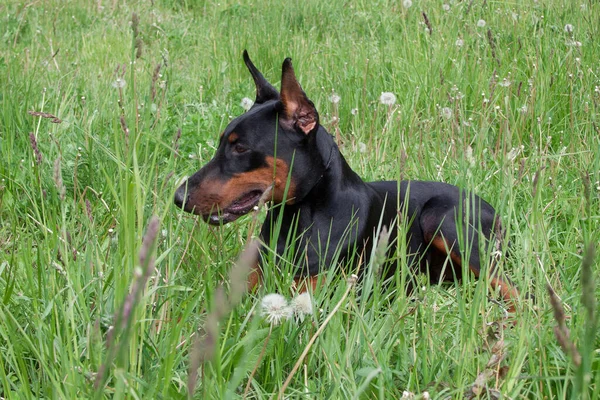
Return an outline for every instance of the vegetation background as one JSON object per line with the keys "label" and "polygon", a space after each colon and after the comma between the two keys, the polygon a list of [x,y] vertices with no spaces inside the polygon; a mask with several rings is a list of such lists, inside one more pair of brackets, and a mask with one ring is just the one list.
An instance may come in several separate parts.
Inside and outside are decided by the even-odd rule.
{"label": "vegetation background", "polygon": [[[592,1],[477,1],[305,0],[301,2],[256,1],[10,1],[0,3],[0,398],[270,398],[283,391],[287,398],[600,398],[600,338],[597,332],[598,269],[593,256],[599,240],[600,147],[600,3]],[[249,236],[256,234],[251,216],[217,229],[172,206],[175,184],[208,161],[227,122],[243,112],[242,98],[254,98],[254,85],[240,57],[245,48],[268,79],[278,87],[282,59],[292,57],[299,80],[320,111],[322,123],[343,142],[341,148],[353,168],[367,180],[406,179],[440,180],[472,189],[492,203],[501,214],[513,248],[502,265],[519,287],[535,296],[535,301],[522,298],[514,325],[504,319],[503,305],[484,281],[468,279],[457,285],[424,285],[409,299],[402,289],[380,292],[374,272],[363,283],[374,288],[369,298],[347,285],[344,277],[328,275],[326,289],[314,294],[312,315],[303,321],[289,320],[271,326],[260,314],[260,297],[272,291],[291,297],[287,271],[270,272],[262,289],[225,308],[240,293],[227,289],[230,271]],[[396,96],[394,105],[380,104],[382,91]],[[546,285],[557,294],[553,312]]]}

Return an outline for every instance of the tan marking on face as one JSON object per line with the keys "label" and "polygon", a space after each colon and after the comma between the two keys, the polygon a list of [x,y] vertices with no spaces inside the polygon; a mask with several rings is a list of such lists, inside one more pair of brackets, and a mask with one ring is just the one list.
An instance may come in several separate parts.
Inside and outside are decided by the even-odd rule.
{"label": "tan marking on face", "polygon": [[227,139],[229,143],[233,143],[239,139],[239,136],[234,132],[232,132],[228,137]]}
{"label": "tan marking on face", "polygon": [[[233,202],[242,196],[252,191],[264,191],[273,184],[272,198],[277,203],[282,203],[288,179],[289,169],[287,164],[284,160],[266,157],[267,166],[250,171],[238,174],[224,182],[218,179],[212,179],[202,182],[197,187],[190,189],[189,203],[191,207],[195,207],[197,213],[206,215],[227,209]],[[287,204],[292,204],[294,199],[295,185],[293,181],[290,181],[287,197]]]}

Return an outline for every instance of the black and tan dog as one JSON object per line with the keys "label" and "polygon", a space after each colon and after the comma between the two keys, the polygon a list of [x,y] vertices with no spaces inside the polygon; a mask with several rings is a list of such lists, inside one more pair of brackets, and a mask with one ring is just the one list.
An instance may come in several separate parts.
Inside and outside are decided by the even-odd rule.
{"label": "black and tan dog", "polygon": [[[262,227],[261,236],[265,243],[270,243],[273,226],[278,226],[277,255],[285,255],[293,234],[296,279],[309,278],[314,287],[317,274],[330,267],[334,261],[363,260],[355,253],[370,254],[377,228],[384,225],[391,228],[388,255],[393,259],[396,252],[399,214],[404,216],[409,266],[414,270],[427,273],[432,283],[447,279],[461,279],[463,262],[476,277],[487,273],[492,287],[498,290],[513,308],[518,292],[510,282],[495,272],[487,249],[501,241],[500,224],[493,207],[478,197],[449,184],[423,181],[401,181],[364,182],[348,165],[330,134],[320,125],[318,111],[299,85],[289,58],[283,62],[280,93],[267,81],[244,52],[244,60],[256,84],[256,100],[251,109],[230,123],[221,136],[218,148],[212,160],[179,187],[175,196],[175,205],[201,216],[210,224],[226,224],[251,211],[265,195],[273,204]],[[250,290],[268,273],[258,264],[249,279]],[[391,261],[387,267],[388,275],[393,274],[399,261]],[[480,250],[486,259],[480,260]]]}

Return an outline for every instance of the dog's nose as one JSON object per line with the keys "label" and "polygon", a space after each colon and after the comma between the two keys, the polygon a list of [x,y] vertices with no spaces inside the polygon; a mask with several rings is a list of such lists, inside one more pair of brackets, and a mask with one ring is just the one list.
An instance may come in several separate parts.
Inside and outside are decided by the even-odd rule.
{"label": "dog's nose", "polygon": [[174,204],[180,208],[184,208],[185,204],[187,201],[187,189],[186,185],[182,185],[182,186],[178,188],[176,192],[174,198]]}

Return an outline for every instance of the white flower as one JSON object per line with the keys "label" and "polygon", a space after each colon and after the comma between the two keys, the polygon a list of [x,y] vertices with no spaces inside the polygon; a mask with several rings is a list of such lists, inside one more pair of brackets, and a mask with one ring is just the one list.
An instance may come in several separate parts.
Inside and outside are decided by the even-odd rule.
{"label": "white flower", "polygon": [[393,93],[389,92],[382,92],[380,98],[380,102],[385,105],[391,106],[395,104],[396,102],[396,97]]}
{"label": "white flower", "polygon": [[481,19],[477,21],[477,27],[482,28],[486,26],[486,21],[482,19]]}
{"label": "white flower", "polygon": [[305,316],[312,315],[313,311],[312,304],[312,300],[308,292],[304,292],[294,298],[291,302],[291,308],[295,316],[301,321],[303,320]]}
{"label": "white flower", "polygon": [[500,83],[499,81],[499,85],[503,87],[507,87],[511,85],[511,81],[509,79],[505,78],[503,78],[503,79]]}
{"label": "white flower", "polygon": [[410,0],[404,0],[402,4],[404,8],[410,8],[412,5],[412,1]]}
{"label": "white flower", "polygon": [[520,148],[516,147],[518,148],[512,148],[507,155],[507,158],[510,160],[508,161],[513,161],[517,157],[520,152]]}
{"label": "white flower", "polygon": [[564,28],[565,32],[570,33],[572,33],[574,29],[574,26],[571,24],[566,24]]}
{"label": "white flower", "polygon": [[329,97],[330,102],[334,104],[338,104],[341,99],[342,98],[338,95],[334,93]]}
{"label": "white flower", "polygon": [[450,11],[450,5],[448,4],[443,4],[442,6],[443,10],[447,12],[448,11]]}
{"label": "white flower", "polygon": [[126,86],[126,82],[125,80],[121,78],[117,78],[112,84],[112,87],[115,88],[123,88]]}
{"label": "white flower", "polygon": [[269,294],[264,296],[261,302],[262,314],[268,322],[274,325],[278,325],[282,320],[289,319],[292,315],[293,310],[288,305],[287,301],[284,297],[279,294]]}
{"label": "white flower", "polygon": [[463,39],[460,38],[456,40],[455,44],[457,47],[461,47],[465,44],[464,43]]}
{"label": "white flower", "polygon": [[445,107],[441,109],[441,115],[444,119],[449,120],[452,118],[452,114],[453,114],[452,110],[448,107]]}
{"label": "white flower", "polygon": [[353,108],[352,110],[351,108],[351,114],[355,116],[356,115],[358,114],[358,110],[357,108]]}
{"label": "white flower", "polygon": [[254,102],[254,101],[249,98],[245,97],[241,99],[240,106],[246,111],[247,111],[253,106]]}

